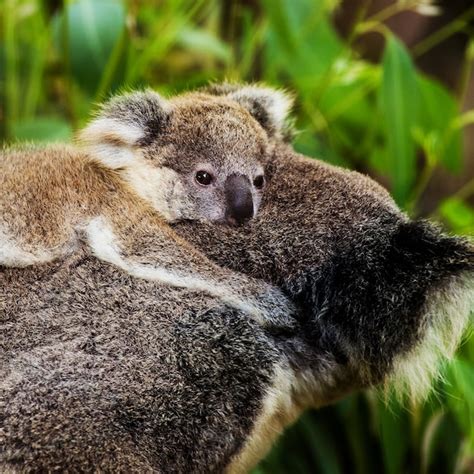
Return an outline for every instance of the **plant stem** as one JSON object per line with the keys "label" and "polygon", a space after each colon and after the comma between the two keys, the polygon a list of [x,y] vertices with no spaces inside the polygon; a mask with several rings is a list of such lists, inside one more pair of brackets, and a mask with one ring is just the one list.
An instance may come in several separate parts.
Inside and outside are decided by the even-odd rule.
{"label": "plant stem", "polygon": [[408,11],[415,7],[419,3],[418,0],[412,0],[404,3],[398,2],[394,3],[383,9],[371,16],[366,19],[367,22],[372,22],[381,23],[385,21],[395,15],[404,11]]}
{"label": "plant stem", "polygon": [[355,19],[351,27],[351,30],[348,36],[347,41],[347,46],[351,46],[357,37],[357,29],[358,25],[364,21],[369,7],[373,0],[364,0],[356,12]]}
{"label": "plant stem", "polygon": [[64,102],[68,117],[74,129],[79,129],[79,116],[78,111],[79,107],[77,95],[72,73],[71,59],[70,54],[71,54],[69,40],[69,33],[70,23],[69,8],[70,0],[64,0],[63,21],[60,33],[62,41],[63,54],[63,58],[65,73],[64,81],[65,85],[65,93]]}
{"label": "plant stem", "polygon": [[418,43],[412,48],[412,52],[415,57],[421,56],[438,44],[454,34],[460,31],[464,30],[470,20],[474,18],[474,7],[471,7],[455,19]]}
{"label": "plant stem", "polygon": [[414,188],[408,205],[407,206],[409,212],[413,213],[416,207],[418,202],[429,183],[436,167],[436,158],[428,156],[426,158],[426,164],[423,170],[417,183]]}
{"label": "plant stem", "polygon": [[459,85],[457,89],[457,93],[459,100],[460,108],[462,108],[464,104],[472,72],[472,68],[474,57],[474,39],[471,39],[466,49],[462,69],[461,71]]}
{"label": "plant stem", "polygon": [[26,118],[32,118],[35,114],[41,94],[42,83],[44,70],[47,57],[48,31],[45,20],[43,6],[42,2],[38,1],[37,4],[38,11],[34,14],[34,30],[36,39],[36,43],[30,56],[31,60],[30,72],[28,76],[28,81],[24,98],[23,116]]}
{"label": "plant stem", "polygon": [[381,34],[385,38],[386,38],[393,33],[385,24],[373,21],[368,21],[368,20],[359,24],[356,30],[357,35],[364,34],[370,32],[375,32]]}
{"label": "plant stem", "polygon": [[464,200],[474,194],[474,178],[469,181],[456,192],[450,198]]}

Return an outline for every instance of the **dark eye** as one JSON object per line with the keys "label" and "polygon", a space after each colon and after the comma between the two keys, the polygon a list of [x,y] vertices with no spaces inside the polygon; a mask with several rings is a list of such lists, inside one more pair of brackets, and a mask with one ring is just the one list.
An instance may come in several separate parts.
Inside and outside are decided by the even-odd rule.
{"label": "dark eye", "polygon": [[264,176],[262,175],[260,175],[255,178],[253,183],[254,185],[257,189],[261,189],[264,185]]}
{"label": "dark eye", "polygon": [[207,186],[211,184],[213,180],[213,176],[209,173],[205,171],[201,170],[196,173],[195,178],[198,183],[204,186]]}

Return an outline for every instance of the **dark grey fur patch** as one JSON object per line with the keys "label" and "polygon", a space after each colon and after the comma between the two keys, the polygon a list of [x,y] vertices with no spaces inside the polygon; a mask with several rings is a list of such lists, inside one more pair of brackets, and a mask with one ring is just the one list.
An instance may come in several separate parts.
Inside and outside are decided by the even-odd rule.
{"label": "dark grey fur patch", "polygon": [[249,109],[251,114],[270,135],[274,135],[275,131],[274,125],[268,113],[266,101],[264,99],[263,101],[253,100]]}
{"label": "dark grey fur patch", "polygon": [[290,279],[285,284],[286,291],[301,303],[302,308],[309,308],[303,323],[309,338],[335,355],[340,364],[355,356],[357,363],[364,367],[369,366],[373,383],[381,379],[390,369],[395,356],[409,351],[424,335],[423,327],[430,322],[425,320],[424,309],[427,298],[454,275],[474,271],[474,253],[472,247],[462,239],[445,236],[427,222],[401,222],[392,235],[362,235],[348,247],[342,246],[324,266],[301,278]]}
{"label": "dark grey fur patch", "polygon": [[232,455],[240,449],[250,431],[272,373],[274,363],[282,357],[273,339],[246,316],[223,306],[210,298],[188,291],[170,288],[131,278],[91,257],[75,257],[61,264],[27,270],[2,269],[0,275],[0,347],[2,351],[0,398],[1,441],[0,446],[0,468],[15,466],[38,471],[54,470],[124,472],[221,472]]}

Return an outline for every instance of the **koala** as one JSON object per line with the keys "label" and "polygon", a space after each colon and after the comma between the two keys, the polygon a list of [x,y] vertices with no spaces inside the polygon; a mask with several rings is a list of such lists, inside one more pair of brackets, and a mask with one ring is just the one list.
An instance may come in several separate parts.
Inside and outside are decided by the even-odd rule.
{"label": "koala", "polygon": [[283,132],[292,100],[282,92],[253,85],[232,94],[220,96],[197,92],[166,100],[153,91],[134,92],[113,98],[102,107],[98,115],[79,134],[79,147],[58,146],[41,149],[28,148],[6,151],[0,160],[0,266],[19,266],[46,263],[74,252],[81,241],[85,241],[96,256],[136,276],[209,292],[227,303],[251,312],[256,317],[263,318],[266,311],[278,311],[284,318],[289,308],[281,312],[284,300],[278,292],[251,279],[228,272],[206,259],[172,231],[168,223],[179,221],[200,221],[231,225],[241,225],[257,214],[266,184],[264,167],[273,145]]}
{"label": "koala", "polygon": [[225,473],[247,473],[266,453],[280,433],[309,407],[321,407],[359,389],[375,386],[421,399],[427,391],[443,360],[453,353],[472,312],[474,299],[474,249],[471,241],[444,234],[427,222],[411,220],[398,209],[386,191],[367,177],[299,155],[279,140],[265,166],[266,186],[258,217],[240,228],[208,222],[175,222],[173,230],[214,262],[271,284],[285,292],[289,304],[299,308],[284,322],[265,325],[241,309],[229,306],[207,292],[137,278],[97,258],[84,246],[62,260],[24,268],[2,268],[0,277],[0,471],[11,473],[36,471]]}

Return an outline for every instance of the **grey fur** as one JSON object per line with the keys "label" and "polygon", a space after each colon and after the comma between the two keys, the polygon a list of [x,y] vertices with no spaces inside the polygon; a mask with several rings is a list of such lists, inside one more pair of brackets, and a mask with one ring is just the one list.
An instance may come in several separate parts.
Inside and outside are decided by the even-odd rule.
{"label": "grey fur", "polygon": [[8,294],[2,293],[2,327],[0,342],[2,353],[0,396],[0,470],[19,468],[20,472],[43,472],[47,470],[78,472],[187,472],[220,471],[228,460],[242,445],[271,374],[272,366],[279,356],[275,343],[249,318],[223,306],[204,295],[157,285],[124,275],[96,259],[79,254],[60,264],[36,269],[21,270],[7,269],[1,273],[1,288],[9,288]]}
{"label": "grey fur", "polygon": [[[269,408],[268,397],[272,392],[286,390],[288,419],[298,415],[305,407],[324,405],[354,390],[385,381],[396,372],[396,357],[409,357],[413,348],[420,346],[431,329],[438,330],[438,322],[430,308],[431,297],[443,296],[437,301],[443,309],[454,305],[449,296],[457,291],[469,299],[474,270],[473,249],[470,243],[443,235],[427,224],[412,222],[398,210],[387,193],[370,179],[302,157],[283,145],[278,145],[267,163],[268,184],[259,218],[245,227],[231,228],[213,224],[181,223],[173,228],[219,264],[263,279],[282,288],[302,312],[274,325],[260,325],[246,314],[227,307],[209,296],[133,278],[81,251],[60,263],[26,269],[2,269],[0,275],[0,372],[0,470],[15,472],[42,472],[50,470],[77,472],[218,472],[227,468],[235,472],[249,468],[243,458]],[[438,313],[463,322],[468,314],[460,313]],[[455,341],[459,334],[444,332],[443,337]],[[473,301],[468,299],[467,313]]]}

